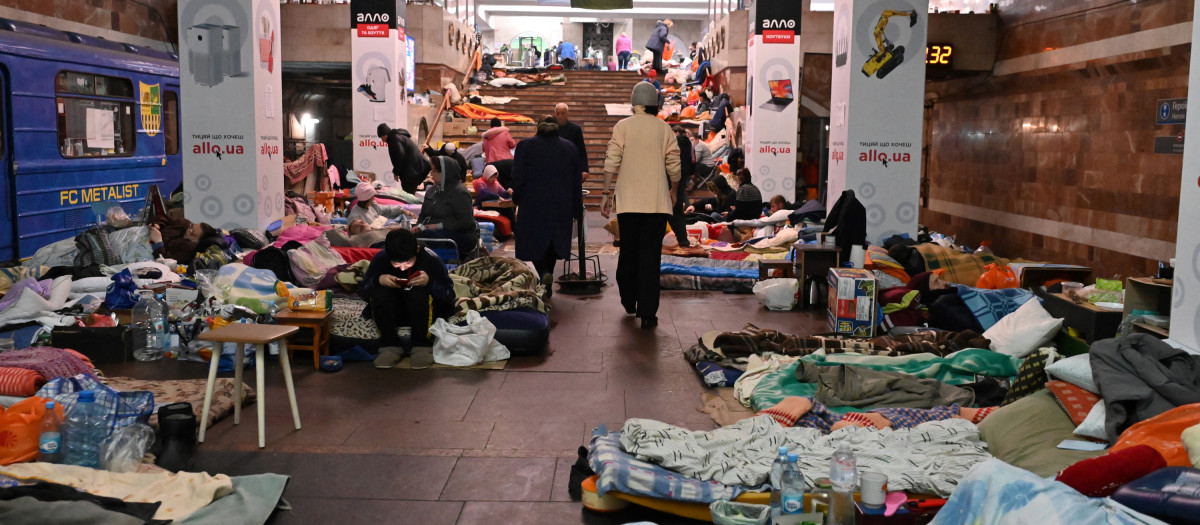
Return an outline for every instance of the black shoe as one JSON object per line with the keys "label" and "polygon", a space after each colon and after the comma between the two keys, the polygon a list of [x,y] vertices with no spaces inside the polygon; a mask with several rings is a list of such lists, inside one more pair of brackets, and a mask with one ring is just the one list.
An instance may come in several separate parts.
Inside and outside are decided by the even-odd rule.
{"label": "black shoe", "polygon": [[623,305],[625,311],[627,315],[635,315],[636,313],[636,306]]}
{"label": "black shoe", "polygon": [[641,328],[644,329],[653,328],[658,325],[658,321],[656,317],[654,318],[643,318],[641,321]]}
{"label": "black shoe", "polygon": [[545,291],[543,296],[543,300],[546,301],[552,297],[553,293],[553,289],[554,281],[552,273],[546,273],[541,276],[541,283],[544,287]]}
{"label": "black shoe", "polygon": [[[187,402],[176,402],[160,407],[157,412],[161,430],[161,422],[165,418],[174,415],[183,415],[190,416],[194,419],[194,413],[192,405]],[[164,434],[160,431],[156,436],[155,442],[152,444],[150,453],[157,457],[161,455],[163,447],[163,438]]]}
{"label": "black shoe", "polygon": [[582,482],[596,473],[591,469],[587,458],[588,454],[588,448],[580,446],[578,450],[578,459],[572,466],[570,470],[568,483],[568,493],[572,500],[579,500],[582,498]]}
{"label": "black shoe", "polygon": [[196,443],[197,422],[194,414],[176,414],[159,418],[159,433],[162,437],[163,443],[162,453],[156,458],[156,465],[173,472],[184,471],[191,471],[194,467],[194,462]]}

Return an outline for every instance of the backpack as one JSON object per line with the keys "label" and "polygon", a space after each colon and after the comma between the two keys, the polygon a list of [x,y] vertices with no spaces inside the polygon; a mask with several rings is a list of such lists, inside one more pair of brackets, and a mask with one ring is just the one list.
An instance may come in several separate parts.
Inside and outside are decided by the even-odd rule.
{"label": "backpack", "polygon": [[252,268],[269,270],[273,272],[280,281],[293,283],[293,275],[291,269],[291,262],[287,254],[278,247],[269,246],[256,252],[253,257],[251,266]]}

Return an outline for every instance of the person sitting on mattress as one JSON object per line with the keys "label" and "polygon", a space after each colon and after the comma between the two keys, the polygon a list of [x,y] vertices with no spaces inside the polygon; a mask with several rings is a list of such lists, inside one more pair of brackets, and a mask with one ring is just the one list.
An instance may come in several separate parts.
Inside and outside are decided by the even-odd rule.
{"label": "person sitting on mattress", "polygon": [[708,190],[714,193],[714,197],[694,200],[684,211],[689,223],[698,221],[707,222],[721,221],[730,208],[736,198],[736,191],[729,184],[725,177],[719,176],[708,183]]}
{"label": "person sitting on mattress", "polygon": [[372,229],[363,219],[355,219],[343,230],[338,226],[323,233],[332,247],[344,247],[365,248],[370,247],[381,248],[386,237],[391,230],[400,226]]}
{"label": "person sitting on mattress", "polygon": [[375,321],[380,333],[380,353],[374,363],[377,369],[390,369],[398,363],[405,352],[396,330],[401,327],[411,327],[412,368],[425,368],[432,364],[432,340],[429,329],[437,318],[445,318],[453,313],[455,296],[452,282],[444,265],[436,255],[419,243],[415,235],[410,230],[396,229],[387,233],[383,249],[371,260],[358,293],[368,302],[361,315]]}
{"label": "person sitting on mattress", "polygon": [[956,404],[925,409],[898,407],[873,409],[868,411],[839,414],[830,412],[825,405],[807,396],[790,396],[785,398],[776,405],[759,411],[756,415],[767,415],[782,425],[789,427],[795,426],[813,428],[826,432],[832,432],[848,426],[855,426],[880,429],[887,428],[911,428],[923,423],[954,418],[966,419],[977,425],[998,407],[975,408],[963,407]]}
{"label": "person sitting on mattress", "polygon": [[730,211],[725,214],[723,218],[727,221],[742,220],[753,220],[759,218],[762,212],[762,194],[758,187],[753,184],[750,170],[745,167],[737,171],[738,186],[735,197],[735,201],[731,204]]}
{"label": "person sitting on mattress", "polygon": [[473,186],[475,193],[475,203],[478,205],[488,201],[494,201],[511,198],[510,192],[501,185],[497,179],[499,172],[498,168],[493,165],[487,165],[484,169],[482,175],[473,181]]}
{"label": "person sitting on mattress", "polygon": [[413,213],[398,205],[387,206],[378,204],[375,200],[377,192],[372,182],[361,182],[356,186],[354,195],[357,199],[356,203],[347,214],[347,221],[363,220],[371,228],[380,228],[390,219],[398,219],[402,220],[406,217],[416,217]]}
{"label": "person sitting on mattress", "polygon": [[454,240],[460,255],[464,255],[472,251],[478,243],[479,233],[474,217],[472,198],[465,186],[457,162],[445,156],[437,156],[430,159],[432,166],[421,211],[413,230],[419,238],[441,238]]}

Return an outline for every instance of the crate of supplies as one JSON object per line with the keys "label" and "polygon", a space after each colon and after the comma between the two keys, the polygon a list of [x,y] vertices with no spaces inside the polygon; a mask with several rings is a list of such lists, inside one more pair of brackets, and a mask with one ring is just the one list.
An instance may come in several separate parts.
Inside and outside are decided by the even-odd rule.
{"label": "crate of supplies", "polygon": [[877,310],[876,295],[877,283],[873,274],[867,270],[855,268],[830,268],[828,276],[829,293],[828,314],[831,332],[858,337],[873,337],[877,320]]}

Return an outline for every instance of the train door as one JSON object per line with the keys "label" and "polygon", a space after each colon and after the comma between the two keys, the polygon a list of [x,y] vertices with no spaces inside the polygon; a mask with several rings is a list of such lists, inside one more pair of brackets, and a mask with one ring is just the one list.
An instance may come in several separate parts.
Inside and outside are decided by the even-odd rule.
{"label": "train door", "polygon": [[7,70],[0,66],[0,261],[5,261],[16,258],[17,254],[15,242],[15,220],[13,192],[14,185],[12,167],[10,108],[10,89]]}

